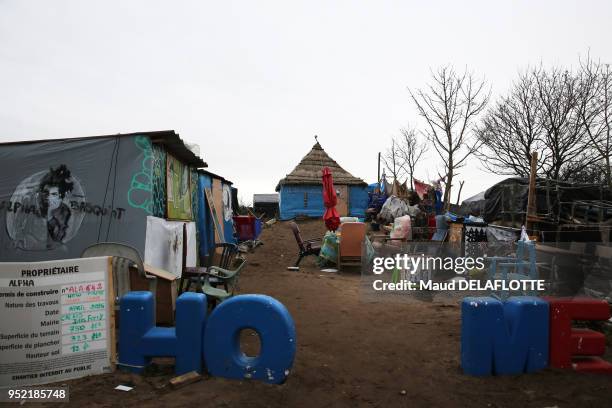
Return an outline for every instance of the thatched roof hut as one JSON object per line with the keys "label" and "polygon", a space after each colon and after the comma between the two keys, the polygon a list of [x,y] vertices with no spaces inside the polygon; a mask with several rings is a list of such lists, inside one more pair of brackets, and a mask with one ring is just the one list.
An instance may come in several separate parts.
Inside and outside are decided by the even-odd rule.
{"label": "thatched roof hut", "polygon": [[328,155],[318,142],[317,142],[308,153],[293,170],[284,178],[280,180],[275,190],[280,192],[280,187],[285,184],[300,185],[318,185],[322,184],[322,168],[329,167],[332,173],[334,184],[343,185],[358,185],[365,186],[366,184],[362,179],[355,177],[345,170],[334,160]]}
{"label": "thatched roof hut", "polygon": [[322,171],[324,167],[329,167],[332,173],[334,185],[337,191],[338,199],[337,209],[341,216],[350,215],[363,217],[368,203],[367,184],[361,179],[353,176],[345,170],[325,152],[325,151],[317,141],[309,152],[289,174],[278,183],[276,190],[280,192],[280,218],[284,220],[293,218],[297,216],[320,217],[325,212],[322,197]]}

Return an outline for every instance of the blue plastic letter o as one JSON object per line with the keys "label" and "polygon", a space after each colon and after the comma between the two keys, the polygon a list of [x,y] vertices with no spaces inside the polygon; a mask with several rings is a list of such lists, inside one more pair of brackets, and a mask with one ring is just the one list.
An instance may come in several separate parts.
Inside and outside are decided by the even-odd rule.
{"label": "blue plastic letter o", "polygon": [[[292,366],[296,350],[295,326],[292,318],[285,306],[273,298],[265,295],[239,295],[225,301],[215,308],[208,320],[205,330],[204,341],[204,359],[209,373],[214,376],[237,379],[255,379],[270,383],[279,384],[284,382]],[[260,354],[255,357],[248,357],[240,349],[240,332],[244,329],[252,329],[258,333],[260,340]]]}

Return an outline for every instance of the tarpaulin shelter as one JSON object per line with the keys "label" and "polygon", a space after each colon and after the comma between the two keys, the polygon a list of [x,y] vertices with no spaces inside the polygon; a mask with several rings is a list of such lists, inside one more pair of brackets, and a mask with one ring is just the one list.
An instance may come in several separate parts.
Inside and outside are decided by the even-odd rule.
{"label": "tarpaulin shelter", "polygon": [[177,133],[171,130],[67,139],[39,140],[0,144],[0,261],[36,261],[78,258],[86,247],[98,242],[111,241],[132,245],[144,256],[148,216],[192,222],[197,211],[197,199],[196,168],[208,165],[185,145]]}
{"label": "tarpaulin shelter", "polygon": [[364,217],[368,202],[367,185],[363,180],[353,176],[341,167],[325,152],[321,145],[317,142],[308,153],[293,170],[284,178],[280,180],[276,189],[280,194],[280,219],[286,220],[301,216],[313,217],[317,218],[324,216],[325,208],[323,201],[321,173],[324,167],[329,167],[333,175],[335,187],[338,192],[338,200],[337,209],[340,216],[353,216]]}
{"label": "tarpaulin shelter", "polygon": [[[601,222],[612,218],[612,202],[612,191],[606,186],[599,184],[583,184],[557,181],[545,179],[536,179],[536,213],[543,221],[551,223],[570,222],[577,219],[582,223],[593,222]],[[512,177],[504,180],[494,185],[487,190],[484,195],[485,202],[483,216],[486,222],[507,222],[519,227],[523,224],[526,211],[529,182],[528,178]],[[577,213],[582,209],[584,213]],[[589,217],[589,212],[593,213]]]}
{"label": "tarpaulin shelter", "polygon": [[[235,243],[233,216],[236,209],[234,197],[237,190],[233,187],[233,183],[218,175],[201,168],[198,172],[198,189],[197,193],[198,211],[197,219],[198,231],[202,231],[199,242],[199,255],[201,260],[207,258],[215,244],[220,242]],[[209,189],[211,193],[217,217],[217,222],[213,221],[210,209],[210,205],[206,199],[205,189]],[[221,241],[217,236],[215,231],[217,225],[220,229]]]}
{"label": "tarpaulin shelter", "polygon": [[420,199],[423,199],[428,190],[433,188],[432,186],[424,182],[414,179],[413,181],[416,193],[417,193]]}
{"label": "tarpaulin shelter", "polygon": [[462,201],[459,212],[462,215],[471,215],[469,214],[480,216],[484,209],[486,203],[485,196],[485,191],[483,191]]}

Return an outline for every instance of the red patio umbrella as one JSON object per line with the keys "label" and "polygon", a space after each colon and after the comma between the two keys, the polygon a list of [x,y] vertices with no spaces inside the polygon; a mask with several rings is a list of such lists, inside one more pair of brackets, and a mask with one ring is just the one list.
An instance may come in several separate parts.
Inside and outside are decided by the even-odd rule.
{"label": "red patio umbrella", "polygon": [[330,231],[336,231],[340,224],[339,214],[335,208],[337,202],[337,198],[335,189],[333,183],[332,173],[328,167],[324,167],[322,171],[323,193],[323,201],[326,208],[324,216],[324,220],[327,227]]}

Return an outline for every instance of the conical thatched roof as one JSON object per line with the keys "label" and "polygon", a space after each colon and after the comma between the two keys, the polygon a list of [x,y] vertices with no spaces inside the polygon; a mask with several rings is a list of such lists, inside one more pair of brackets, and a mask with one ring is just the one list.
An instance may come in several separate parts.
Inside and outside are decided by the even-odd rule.
{"label": "conical thatched roof", "polygon": [[322,169],[327,166],[331,170],[334,184],[343,185],[367,185],[363,180],[353,176],[337,164],[324,150],[317,141],[310,151],[300,162],[291,173],[290,173],[278,183],[276,190],[279,191],[281,185],[290,184],[322,184]]}

